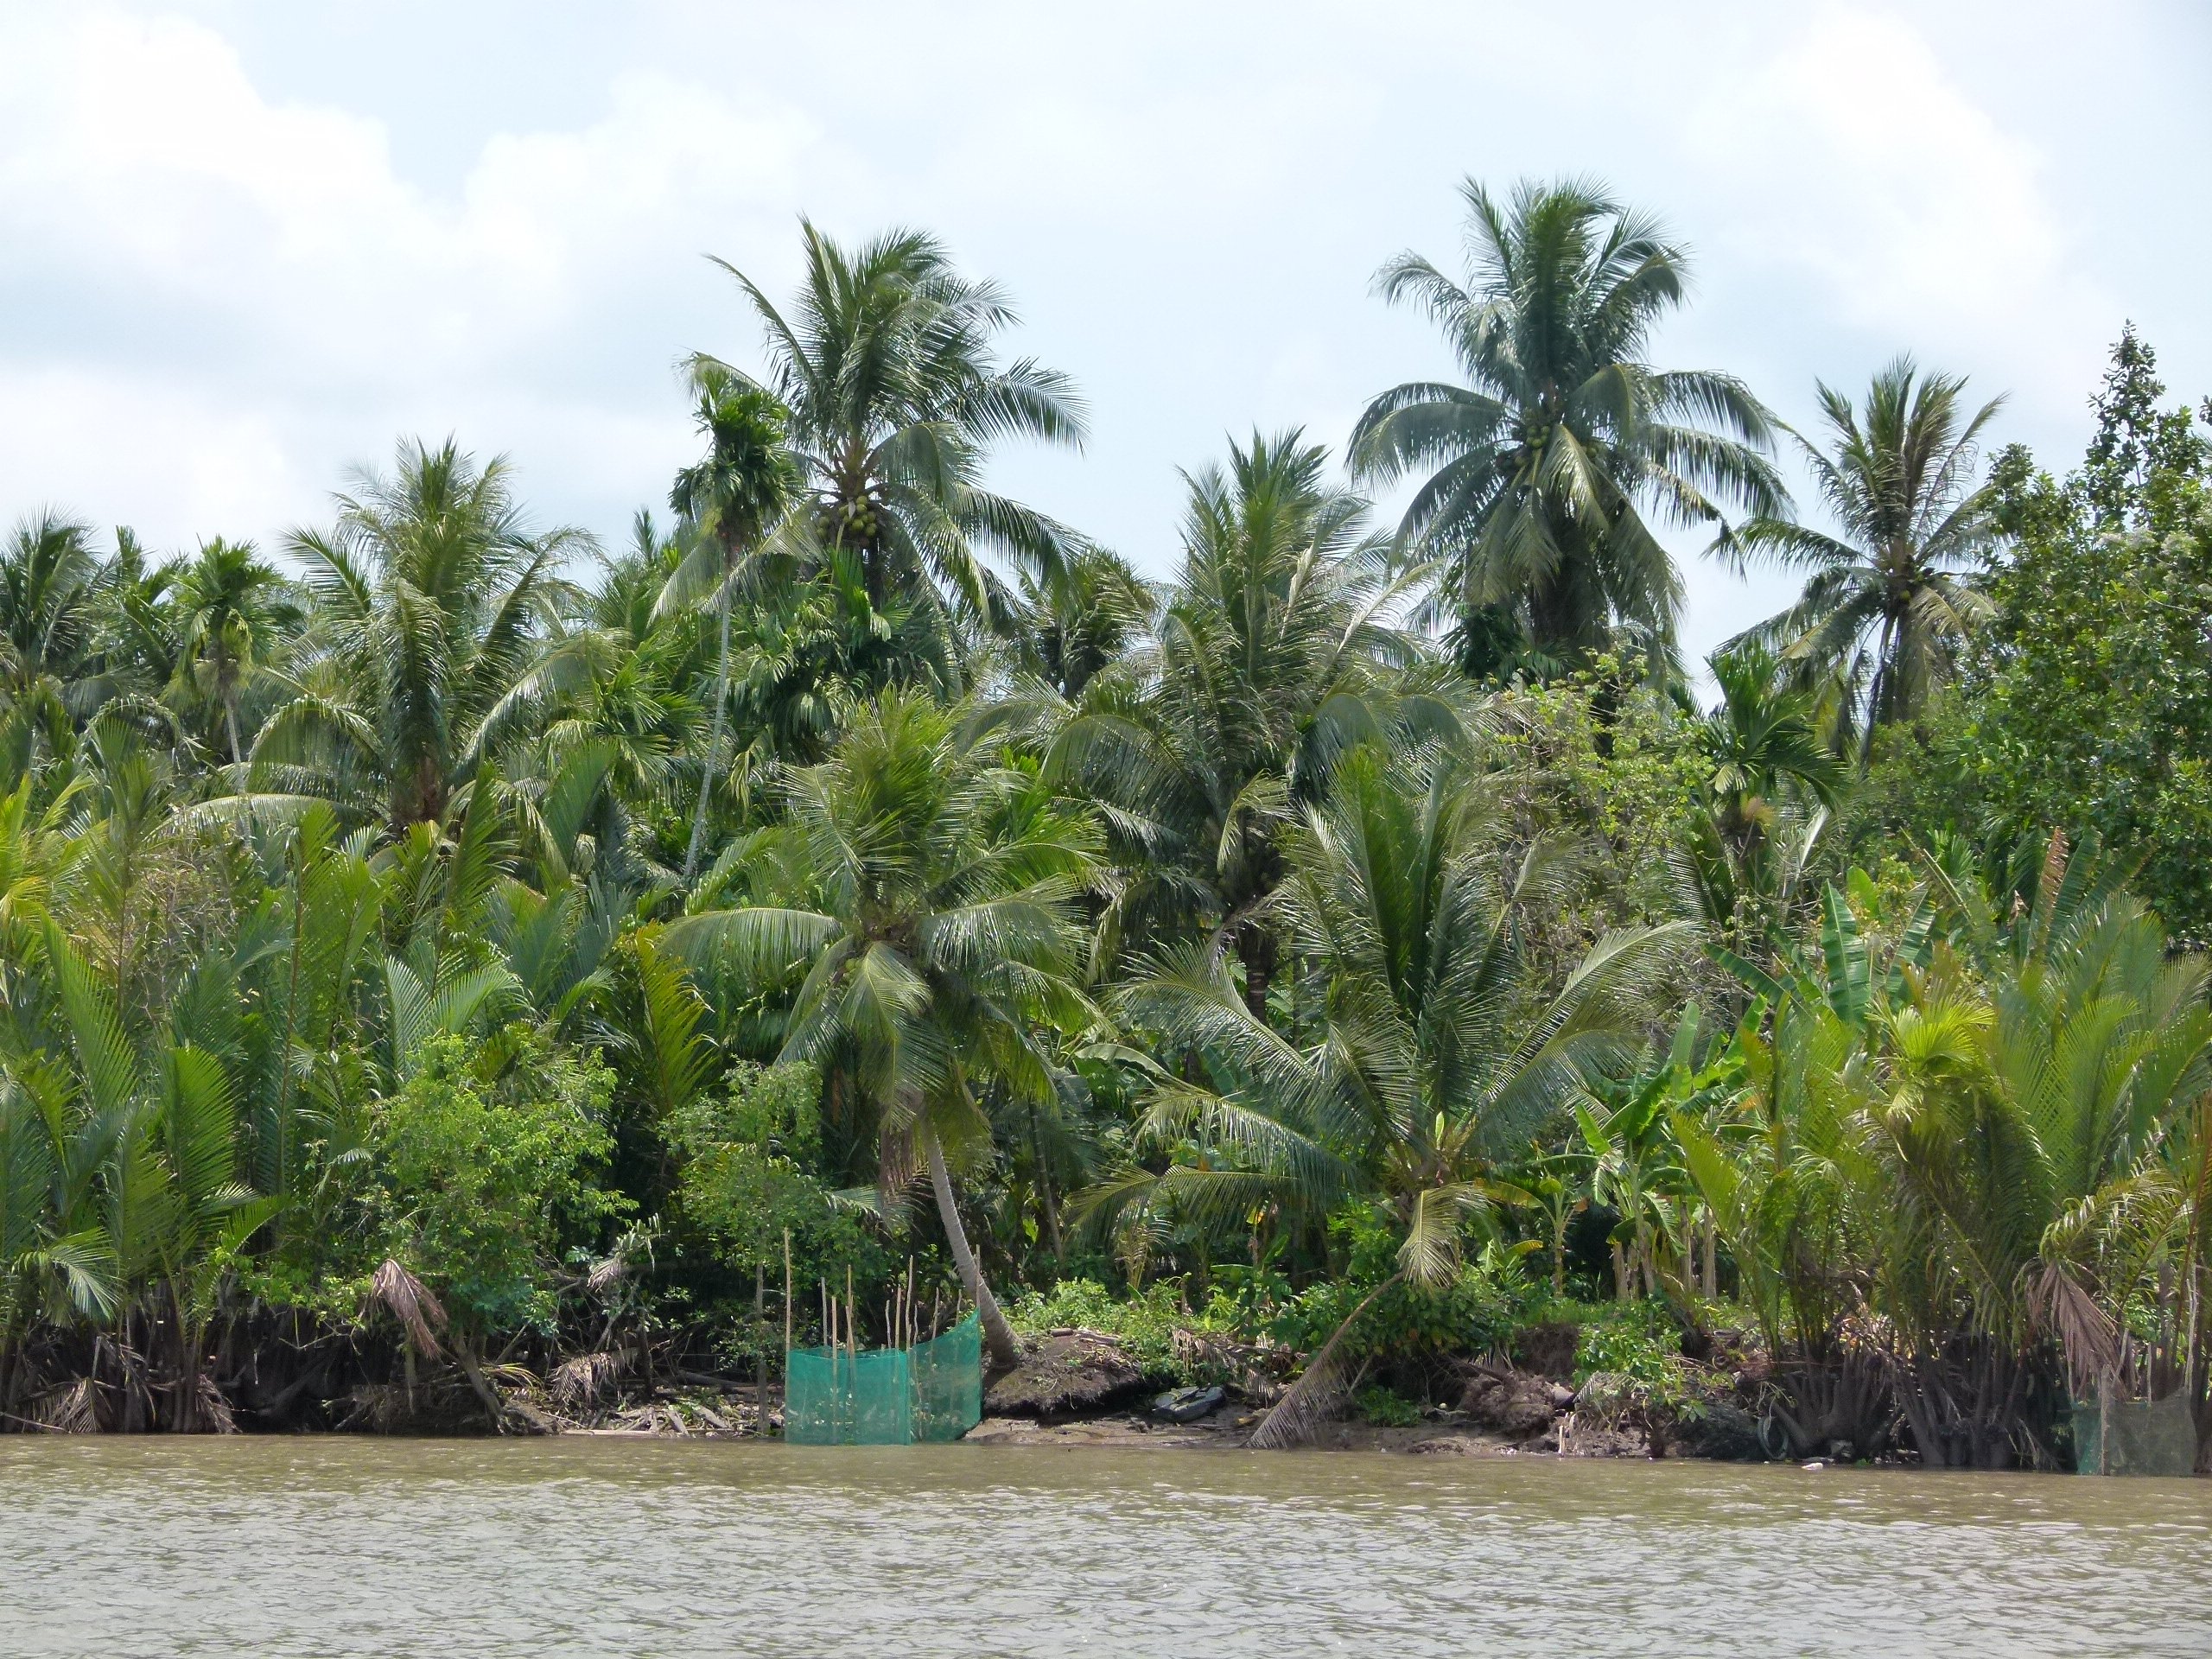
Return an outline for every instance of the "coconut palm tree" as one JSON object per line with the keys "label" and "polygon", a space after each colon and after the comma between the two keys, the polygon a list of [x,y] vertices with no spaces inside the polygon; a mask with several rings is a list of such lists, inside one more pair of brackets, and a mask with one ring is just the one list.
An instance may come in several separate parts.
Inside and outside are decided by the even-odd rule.
{"label": "coconut palm tree", "polygon": [[1082,407],[1065,377],[1026,359],[1001,364],[994,339],[1018,320],[1000,288],[959,276],[939,243],[922,233],[898,230],[847,250],[802,220],[805,272],[788,315],[747,275],[718,260],[742,288],[766,332],[768,386],[790,410],[789,442],[802,468],[817,539],[856,555],[869,603],[880,611],[900,599],[950,625],[954,613],[976,623],[1005,617],[1005,596],[978,556],[986,549],[1039,572],[1057,569],[1070,552],[1069,533],[1046,516],[982,487],[982,471],[991,442],[1014,435],[1076,446],[1084,435]]}
{"label": "coconut palm tree", "polygon": [[1041,681],[1064,699],[1078,699],[1093,677],[1122,658],[1147,626],[1158,606],[1158,595],[1119,555],[1100,546],[1084,545],[1053,574],[1022,571],[1018,577],[1017,619],[1013,635],[1014,661],[1021,672]]}
{"label": "coconut palm tree", "polygon": [[1116,1188],[1111,1203],[1170,1198],[1190,1210],[1243,1213],[1268,1197],[1314,1217],[1353,1198],[1382,1205],[1401,1233],[1396,1272],[1345,1319],[1255,1435],[1255,1446],[1295,1444],[1341,1390],[1340,1341],[1371,1301],[1403,1280],[1433,1287],[1458,1272],[1464,1226],[1502,1195],[1496,1173],[1582,1098],[1598,1071],[1630,1060],[1641,1036],[1640,1002],[1680,929],[1637,930],[1602,938],[1558,984],[1542,984],[1523,940],[1524,919],[1557,904],[1573,870],[1559,849],[1512,847],[1474,770],[1446,751],[1413,759],[1367,747],[1344,760],[1328,800],[1303,812],[1279,902],[1299,946],[1326,976],[1321,1029],[1307,1046],[1294,1046],[1258,1019],[1213,963],[1185,953],[1135,986],[1127,1001],[1138,1023],[1210,1054],[1242,1085],[1228,1094],[1178,1079],[1160,1079],[1142,1128],[1155,1143],[1194,1142],[1216,1154]]}
{"label": "coconut palm tree", "polygon": [[41,744],[49,756],[67,751],[73,718],[87,711],[73,707],[80,677],[91,668],[104,569],[90,542],[89,528],[49,512],[17,524],[0,550],[0,706],[5,726],[5,752],[19,767],[28,766]]}
{"label": "coconut palm tree", "polygon": [[1214,930],[1243,963],[1248,1005],[1262,1020],[1279,950],[1274,920],[1263,906],[1284,872],[1280,839],[1302,804],[1319,799],[1336,755],[1409,719],[1454,716],[1443,700],[1411,695],[1402,673],[1421,660],[1418,643],[1395,626],[1396,613],[1425,573],[1391,569],[1362,533],[1365,501],[1323,480],[1327,453],[1294,430],[1231,447],[1230,465],[1189,475],[1182,566],[1157,620],[1151,650],[1087,683],[1079,701],[1058,700],[1048,721],[1048,765],[1112,806],[1116,826],[1132,843],[1133,879],[1122,887],[1107,921],[1113,939],[1197,919]]}
{"label": "coconut palm tree", "polygon": [[925,1171],[957,1268],[976,1307],[995,1363],[1016,1364],[1020,1349],[977,1265],[957,1211],[947,1158],[988,1150],[990,1126],[976,1095],[987,1082],[1019,1096],[1049,1097],[1057,1084],[1047,1032],[1089,1027],[1097,1017],[1076,985],[1082,935],[1073,901],[1096,871],[1100,837],[1090,815],[1060,804],[1028,773],[1006,768],[963,736],[956,718],[923,696],[890,691],[861,709],[830,760],[791,774],[787,804],[813,888],[786,904],[697,912],[671,925],[667,943],[697,963],[720,960],[741,976],[772,983],[804,975],[787,1026],[784,1058],[815,1060],[852,1084],[876,1122],[884,1188],[893,1191]]}
{"label": "coconut palm tree", "polygon": [[1989,607],[1971,580],[1996,537],[1991,489],[1974,485],[1980,435],[2002,406],[2001,397],[1967,413],[1964,377],[1921,375],[1910,357],[1900,356],[1874,376],[1862,410],[1825,384],[1818,391],[1829,448],[1797,439],[1838,531],[1832,535],[1775,514],[1760,514],[1736,530],[1728,539],[1735,556],[1809,573],[1800,601],[1751,632],[1808,675],[1839,673],[1856,695],[1867,745],[1880,723],[1910,718],[1954,669],[1957,649]]}
{"label": "coconut palm tree", "polygon": [[1497,656],[1499,630],[1516,632],[1542,658],[1562,665],[1603,645],[1616,626],[1638,631],[1654,650],[1669,645],[1681,592],[1679,575],[1646,515],[1681,526],[1719,524],[1725,502],[1770,517],[1782,512],[1788,495],[1765,456],[1773,421],[1758,400],[1734,378],[1709,372],[1659,371],[1644,359],[1651,333],[1686,294],[1687,253],[1656,224],[1589,182],[1522,183],[1503,204],[1472,179],[1465,181],[1467,276],[1463,284],[1412,251],[1399,255],[1379,271],[1376,285],[1386,300],[1418,304],[1445,333],[1465,384],[1412,382],[1372,401],[1356,426],[1349,457],[1356,478],[1382,482],[1420,478],[1400,531],[1444,562],[1441,601],[1455,616],[1466,646]]}
{"label": "coconut palm tree", "polygon": [[556,573],[563,558],[594,546],[582,530],[533,531],[513,497],[510,468],[502,457],[480,466],[450,439],[437,448],[404,440],[392,474],[361,473],[353,493],[340,495],[334,529],[295,532],[289,546],[306,564],[315,608],[296,693],[270,717],[251,749],[255,783],[341,801],[400,826],[442,820],[451,800],[519,715],[541,705],[546,688],[588,680],[605,653],[590,632],[549,633],[547,621],[576,597]]}
{"label": "coconut palm tree", "polygon": [[690,365],[697,426],[710,445],[706,457],[679,473],[670,496],[672,509],[698,527],[696,556],[679,565],[671,582],[674,590],[696,582],[696,554],[711,550],[715,556],[710,583],[719,630],[711,728],[683,873],[687,882],[695,876],[706,838],[709,798],[716,769],[721,766],[730,684],[730,615],[741,551],[748,550],[782,517],[798,484],[798,471],[784,442],[786,411],[770,394],[741,379],[713,359],[698,359]]}
{"label": "coconut palm tree", "polygon": [[284,576],[257,556],[251,543],[231,543],[219,537],[204,543],[175,584],[175,602],[180,619],[181,652],[176,672],[212,696],[221,710],[232,764],[238,765],[245,758],[237,715],[240,690],[276,643],[302,615]]}

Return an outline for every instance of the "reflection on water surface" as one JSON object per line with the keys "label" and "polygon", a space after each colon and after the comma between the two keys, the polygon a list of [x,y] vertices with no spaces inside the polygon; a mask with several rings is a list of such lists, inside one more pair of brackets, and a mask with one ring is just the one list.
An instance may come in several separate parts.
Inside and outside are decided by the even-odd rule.
{"label": "reflection on water surface", "polygon": [[2212,1654],[2212,1484],[1633,1464],[928,1447],[854,1450],[636,1441],[427,1442],[329,1438],[168,1441],[0,1439],[0,1650],[22,1656],[564,1655],[1218,1655],[1560,1653]]}

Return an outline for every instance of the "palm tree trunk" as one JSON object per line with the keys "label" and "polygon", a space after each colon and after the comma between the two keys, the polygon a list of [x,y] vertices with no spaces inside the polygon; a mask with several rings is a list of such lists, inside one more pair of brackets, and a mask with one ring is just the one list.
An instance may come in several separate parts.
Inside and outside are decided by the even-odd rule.
{"label": "palm tree trunk", "polygon": [[940,1143],[933,1129],[924,1124],[921,1128],[933,1191],[942,1224],[958,1274],[978,1313],[985,1346],[995,1369],[1011,1370],[1020,1364],[1020,1344],[982,1277],[959,1218]]}
{"label": "palm tree trunk", "polygon": [[1276,940],[1272,931],[1261,924],[1248,920],[1239,926],[1236,936],[1237,954],[1245,969],[1245,1002],[1253,1017],[1263,1025],[1268,1023],[1268,996],[1278,955]]}
{"label": "palm tree trunk", "polygon": [[709,798],[715,767],[721,759],[726,719],[729,667],[730,600],[728,562],[726,556],[721,592],[718,598],[719,640],[715,699],[709,751],[706,758],[683,870],[683,878],[688,883],[695,875],[706,836]]}
{"label": "palm tree trunk", "polygon": [[172,1433],[192,1433],[199,1428],[200,1339],[187,1313],[186,1297],[181,1287],[172,1282],[169,1291],[177,1348],[176,1370],[178,1396],[169,1427]]}
{"label": "palm tree trunk", "polygon": [[1041,1217],[1048,1244],[1063,1272],[1067,1265],[1065,1243],[1060,1224],[1052,1175],[1042,1152],[1034,1100],[1027,1104],[1033,1164],[1036,1173]]}
{"label": "palm tree trunk", "polygon": [[224,700],[226,722],[232,763],[235,767],[242,762],[242,749],[237,720],[236,693],[233,689],[226,692]]}

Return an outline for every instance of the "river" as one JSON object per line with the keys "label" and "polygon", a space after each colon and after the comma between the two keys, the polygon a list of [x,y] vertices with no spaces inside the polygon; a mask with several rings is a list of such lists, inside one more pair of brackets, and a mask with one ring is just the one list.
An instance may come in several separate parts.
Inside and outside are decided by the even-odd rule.
{"label": "river", "polygon": [[573,1656],[1215,1656],[1729,1653],[2212,1654],[2212,1483],[1605,1462],[952,1447],[855,1450],[607,1440],[503,1442],[305,1438],[43,1440],[0,1438],[0,1653],[91,1659],[180,1655]]}

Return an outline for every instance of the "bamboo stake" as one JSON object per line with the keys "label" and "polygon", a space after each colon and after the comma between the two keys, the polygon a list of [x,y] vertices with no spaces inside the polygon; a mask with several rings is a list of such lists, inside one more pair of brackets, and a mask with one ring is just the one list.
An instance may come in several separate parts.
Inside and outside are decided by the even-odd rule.
{"label": "bamboo stake", "polygon": [[[783,1234],[784,1268],[784,1341],[783,1363],[785,1376],[784,1388],[787,1413],[789,1396],[789,1370],[792,1337],[792,1277],[789,1228],[785,1228]],[[766,1422],[764,1414],[761,1424],[761,1433],[765,1438]]]}

